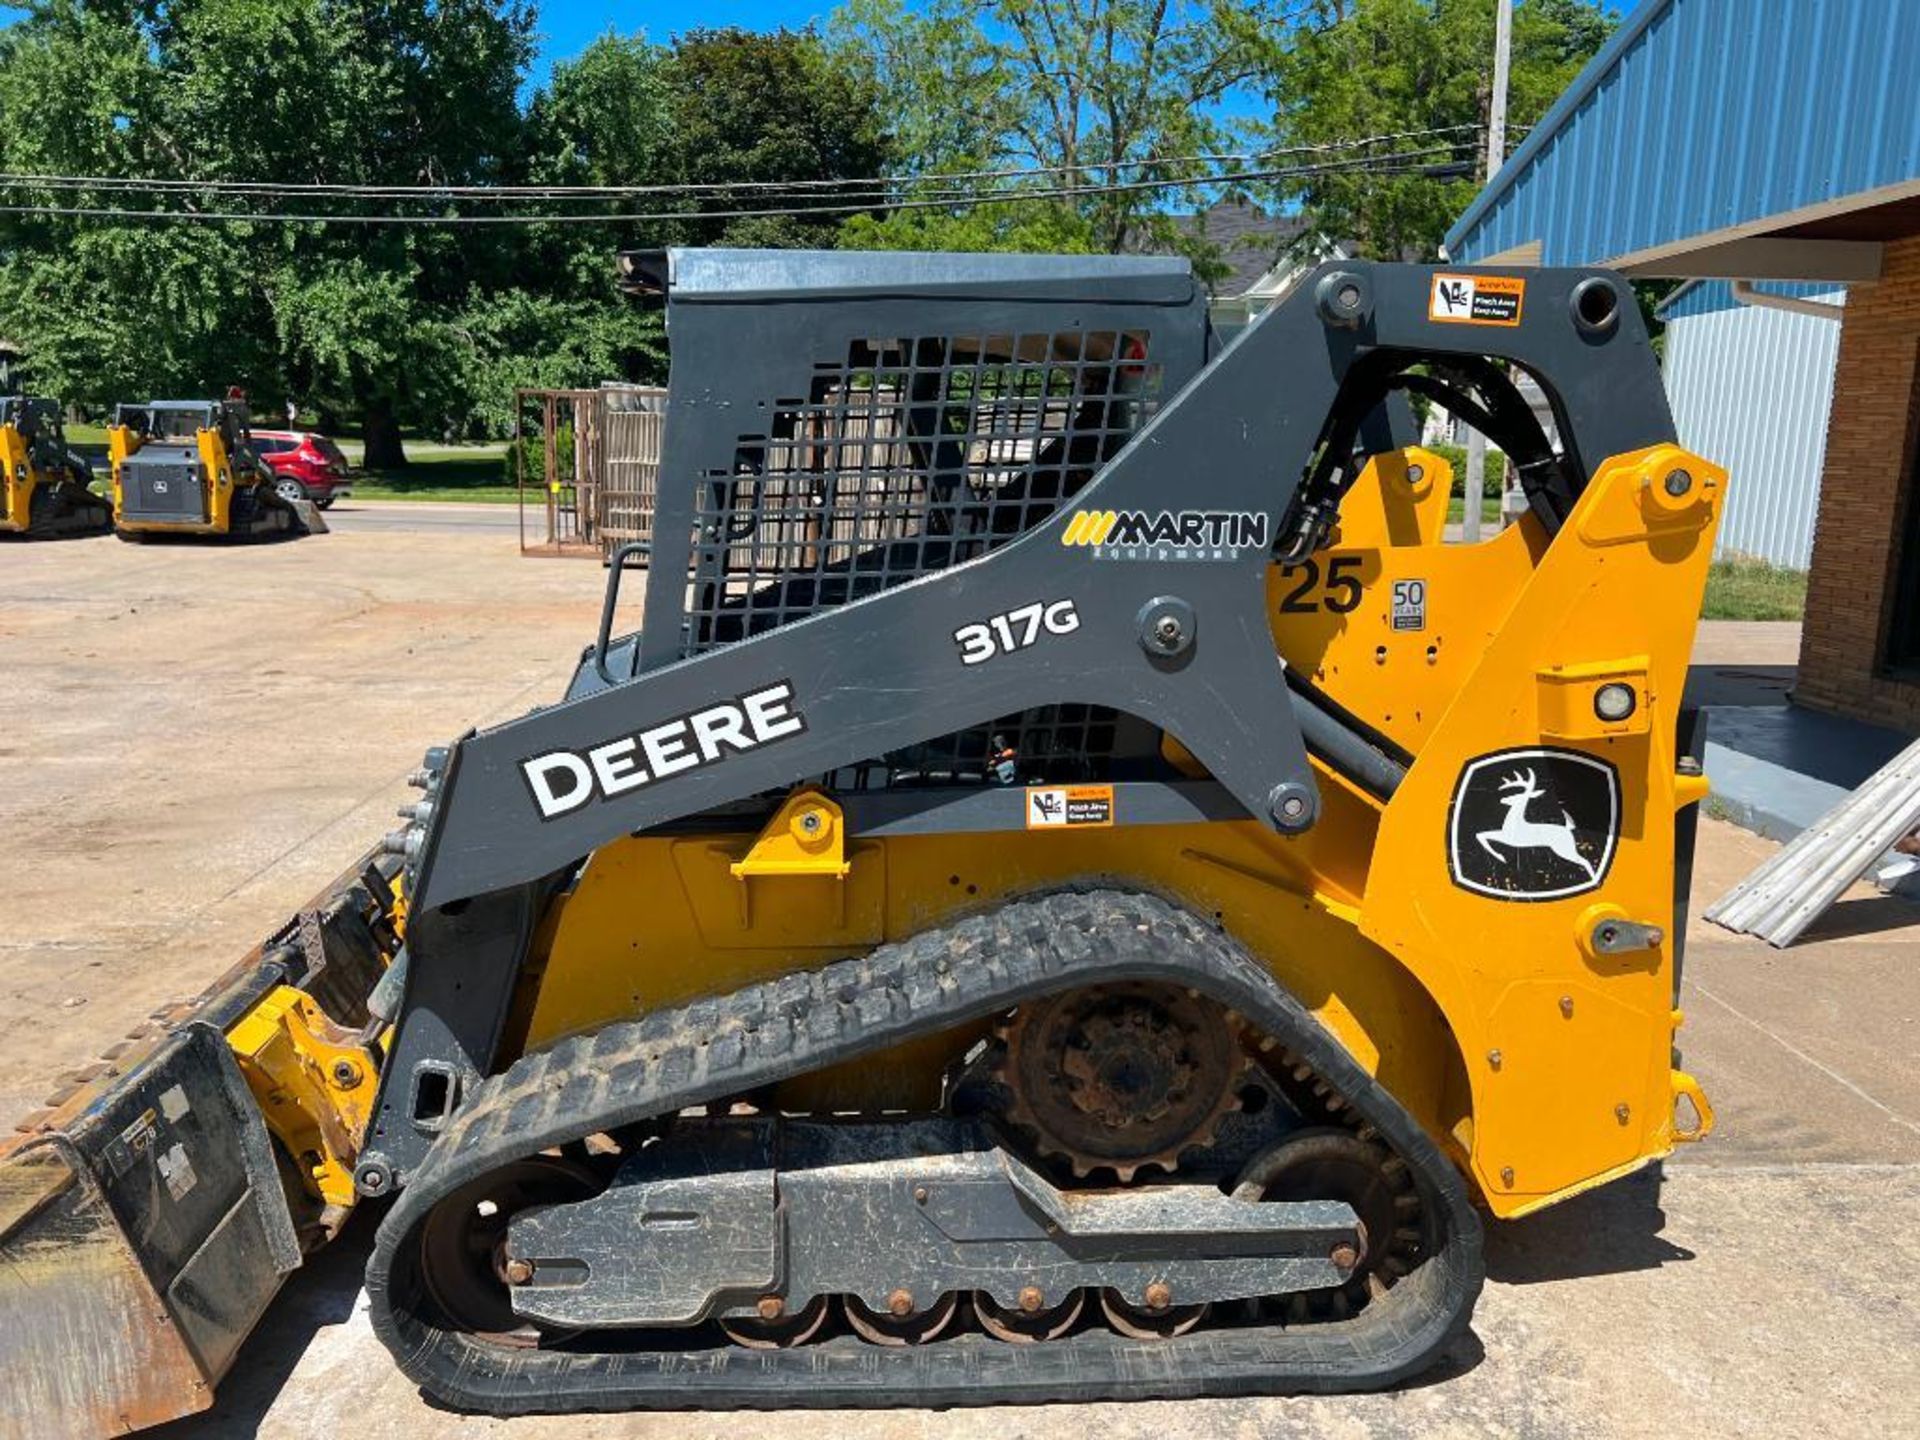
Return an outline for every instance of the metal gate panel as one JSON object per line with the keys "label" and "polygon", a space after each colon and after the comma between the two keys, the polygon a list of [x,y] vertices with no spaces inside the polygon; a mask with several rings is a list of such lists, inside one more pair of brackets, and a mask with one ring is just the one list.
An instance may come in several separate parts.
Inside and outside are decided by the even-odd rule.
{"label": "metal gate panel", "polygon": [[619,545],[651,541],[667,391],[657,387],[608,385],[596,390],[523,390],[516,392],[515,462],[519,494],[522,553],[608,558]]}

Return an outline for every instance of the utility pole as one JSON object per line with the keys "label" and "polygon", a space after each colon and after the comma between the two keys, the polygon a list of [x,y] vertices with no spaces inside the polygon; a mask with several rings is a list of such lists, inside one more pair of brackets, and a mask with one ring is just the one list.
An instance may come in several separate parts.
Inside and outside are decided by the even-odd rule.
{"label": "utility pole", "polygon": [[[1488,183],[1504,164],[1506,119],[1508,99],[1513,0],[1495,0],[1496,26],[1493,83],[1488,126],[1485,179]],[[1486,439],[1478,429],[1469,432],[1463,514],[1463,539],[1469,544],[1480,540],[1486,456]]]}

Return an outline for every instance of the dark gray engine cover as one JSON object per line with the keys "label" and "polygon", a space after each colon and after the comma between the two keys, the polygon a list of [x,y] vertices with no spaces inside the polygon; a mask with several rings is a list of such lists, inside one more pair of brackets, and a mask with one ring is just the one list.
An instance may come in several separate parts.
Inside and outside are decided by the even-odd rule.
{"label": "dark gray engine cover", "polygon": [[121,463],[122,516],[130,521],[199,522],[207,518],[205,482],[195,447],[191,445],[150,444]]}

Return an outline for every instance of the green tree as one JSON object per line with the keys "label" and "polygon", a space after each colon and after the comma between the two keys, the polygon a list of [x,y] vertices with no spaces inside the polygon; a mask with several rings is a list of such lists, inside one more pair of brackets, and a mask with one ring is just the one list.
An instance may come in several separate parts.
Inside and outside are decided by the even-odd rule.
{"label": "green tree", "polygon": [[[470,317],[488,396],[504,395],[508,377],[516,384],[561,384],[584,369],[641,379],[664,378],[665,344],[660,312],[612,296],[612,261],[617,250],[691,244],[832,245],[839,217],[727,217],[719,212],[829,205],[833,199],[810,182],[865,178],[884,173],[894,156],[869,66],[841,63],[811,31],[697,31],[663,47],[640,36],[604,35],[573,60],[560,62],[527,107],[525,179],[539,184],[642,188],[607,207],[609,213],[662,215],[651,221],[535,226],[526,234],[523,273],[544,283],[501,296],[497,314]],[[712,186],[693,195],[659,193],[657,186]],[[478,404],[483,423],[494,424],[494,399]]]}
{"label": "green tree", "polygon": [[664,217],[645,222],[567,227],[561,248],[595,256],[601,281],[613,249],[695,244],[830,245],[840,215],[735,215],[730,212],[831,207],[840,201],[829,182],[869,179],[885,174],[896,159],[871,66],[858,54],[833,52],[810,30],[763,33],[726,29],[693,31],[663,48],[639,36],[603,35],[575,60],[559,63],[528,111],[529,178],[546,184],[698,188],[691,192],[637,193],[617,208]]}
{"label": "green tree", "polygon": [[780,30],[769,35],[730,29],[696,31],[675,40],[664,68],[671,178],[680,184],[723,187],[683,206],[689,218],[659,226],[653,242],[776,246],[832,246],[840,215],[727,216],[726,211],[821,208],[837,203],[812,182],[870,178],[886,174],[894,155],[878,82],[857,55],[830,50],[813,31]]}
{"label": "green tree", "polygon": [[[31,215],[0,215],[0,311],[10,332],[26,346],[36,384],[94,406],[185,388],[209,370],[260,365],[259,344],[233,345],[229,337],[258,335],[265,313],[256,291],[237,282],[247,271],[245,242],[215,229],[162,231],[137,224],[109,225]],[[169,92],[150,54],[137,5],[43,4],[0,34],[0,170],[93,175],[177,173],[169,115],[185,98]],[[83,192],[9,190],[6,201],[106,204],[113,197]]]}
{"label": "green tree", "polygon": [[[7,171],[212,181],[463,185],[498,179],[518,150],[523,127],[516,91],[531,55],[533,8],[520,0],[176,0],[117,3],[43,0],[0,36],[0,163]],[[519,250],[496,231],[262,223],[118,222],[37,214],[0,222],[0,305],[31,354],[39,383],[93,406],[165,392],[217,393],[237,383],[259,397],[290,393],[363,424],[370,465],[404,463],[401,428],[439,428],[464,407],[460,382],[475,369],[460,323],[483,294],[513,285]],[[100,190],[10,189],[12,200],[149,209],[147,196]],[[187,210],[254,210],[262,200],[198,190],[168,202]],[[340,208],[324,195],[295,209]]]}
{"label": "green tree", "polygon": [[[1495,29],[1494,0],[1317,0],[1284,31],[1245,37],[1260,50],[1273,117],[1266,138],[1274,148],[1299,149],[1297,169],[1323,168],[1276,183],[1269,192],[1281,205],[1300,209],[1315,233],[1357,243],[1361,253],[1378,258],[1428,258],[1479,189],[1491,100],[1491,64]],[[1606,39],[1617,22],[1613,5],[1596,0],[1522,0],[1515,8],[1508,120],[1510,136],[1520,135],[1539,119]],[[1388,137],[1366,150],[1332,149],[1372,135]]]}
{"label": "green tree", "polygon": [[[893,154],[871,67],[846,63],[811,32],[695,32],[668,48],[610,35],[558,66],[524,108],[519,100],[532,54],[534,10],[528,0],[33,0],[20,22],[0,29],[0,171],[190,183],[165,197],[97,182],[74,188],[8,183],[0,204],[42,209],[0,216],[0,327],[26,347],[37,384],[89,410],[158,394],[216,394],[238,384],[266,407],[292,394],[329,424],[359,424],[372,467],[404,465],[403,434],[474,437],[508,428],[515,385],[576,386],[611,377],[656,378],[665,370],[661,316],[617,294],[612,263],[617,249],[671,243],[833,244],[840,217],[729,217],[719,212],[819,203],[819,191],[726,187],[876,176],[888,170]],[[694,184],[720,186],[697,201],[644,194],[565,205],[608,216],[588,224],[369,226],[265,218],[272,213],[540,214],[525,203],[453,197],[452,188],[504,182],[613,187]],[[359,201],[322,190],[292,199],[209,188],[231,182],[448,187],[448,197]],[[63,206],[108,210],[175,209],[244,217],[193,222],[51,214]],[[616,217],[650,211],[669,218],[641,224]]]}
{"label": "green tree", "polygon": [[[465,399],[455,387],[467,369],[456,323],[481,296],[514,280],[515,245],[491,227],[444,228],[329,226],[275,236],[281,253],[269,283],[287,362],[286,382],[315,403],[355,413],[361,421],[369,466],[404,465],[401,430],[453,431]],[[300,7],[325,29],[325,87],[314,98],[328,105],[329,153],[319,159],[324,180],[356,183],[474,185],[505,179],[524,132],[516,94],[533,49],[534,7],[519,0],[200,0],[196,8],[218,9],[222,3]],[[233,52],[238,64],[260,64],[261,51]],[[255,155],[256,173],[278,173],[269,156]]]}
{"label": "green tree", "polygon": [[[578,57],[555,63],[545,86],[533,95],[527,112],[524,179],[530,183],[561,186],[658,186],[669,181],[673,163],[665,77],[667,52],[638,35],[625,37],[609,33],[593,41]],[[563,297],[584,299],[606,294],[613,254],[631,238],[623,227],[611,221],[604,225],[569,224],[536,227],[527,234],[527,267],[549,278],[549,289]],[[642,193],[630,201],[606,205],[607,211],[658,210],[660,202]]]}
{"label": "green tree", "polygon": [[920,250],[974,252],[1015,252],[1077,254],[1100,253],[1088,218],[1072,205],[1035,198],[1007,203],[974,203],[958,209],[941,206],[895,209],[883,215],[864,213],[847,218],[841,229],[839,243],[846,248],[866,250]]}
{"label": "green tree", "polygon": [[[663,381],[667,370],[664,325],[660,308],[637,305],[613,291],[613,259],[621,248],[637,244],[629,226],[608,223],[536,225],[519,234],[521,284],[473,306],[461,328],[472,340],[472,422],[488,434],[512,428],[511,391],[518,386],[563,388],[615,377],[644,381]],[[667,52],[641,35],[608,34],[595,39],[578,57],[557,62],[527,107],[522,181],[555,186],[651,187],[669,183],[673,162],[665,77]],[[651,193],[641,193],[603,204],[608,213],[659,210],[664,202]]]}
{"label": "green tree", "polygon": [[[926,178],[972,169],[1058,167],[1053,172],[1021,181],[1044,217],[1029,221],[1011,212],[986,216],[964,202],[847,226],[849,242],[931,241],[956,248],[1015,248],[1067,239],[1072,247],[1114,253],[1147,245],[1185,249],[1204,262],[1214,257],[1167,212],[1170,199],[1201,205],[1221,187],[1197,184],[1179,191],[1116,188],[1204,173],[1179,158],[1237,148],[1241,127],[1223,117],[1220,103],[1259,74],[1265,50],[1257,39],[1286,6],[1261,0],[937,0],[849,0],[833,24],[839,46],[873,56],[910,163],[901,171],[901,196],[912,201],[938,200],[952,188]],[[1078,188],[1095,193],[1047,196],[1044,192]]]}

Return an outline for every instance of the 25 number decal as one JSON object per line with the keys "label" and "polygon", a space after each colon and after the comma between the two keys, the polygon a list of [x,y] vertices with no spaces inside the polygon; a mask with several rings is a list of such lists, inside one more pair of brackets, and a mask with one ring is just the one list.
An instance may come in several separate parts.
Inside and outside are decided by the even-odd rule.
{"label": "25 number decal", "polygon": [[1060,600],[1050,603],[1036,602],[990,618],[985,621],[964,625],[953,631],[953,639],[960,648],[962,665],[977,665],[1002,654],[1010,654],[1033,645],[1044,633],[1063,637],[1079,629],[1080,621],[1072,600]]}
{"label": "25 number decal", "polygon": [[1283,579],[1299,572],[1301,581],[1280,601],[1279,612],[1289,614],[1313,614],[1323,609],[1338,614],[1349,613],[1357,609],[1363,598],[1363,588],[1359,576],[1363,561],[1359,555],[1334,556],[1327,564],[1324,577],[1325,595],[1317,598],[1311,594],[1324,583],[1318,559],[1310,557],[1300,565],[1283,567]]}

